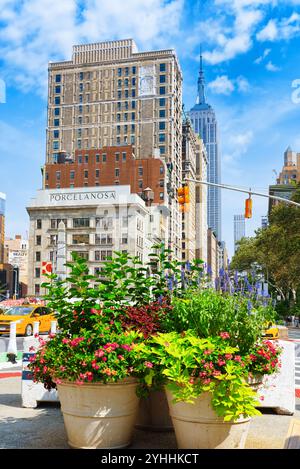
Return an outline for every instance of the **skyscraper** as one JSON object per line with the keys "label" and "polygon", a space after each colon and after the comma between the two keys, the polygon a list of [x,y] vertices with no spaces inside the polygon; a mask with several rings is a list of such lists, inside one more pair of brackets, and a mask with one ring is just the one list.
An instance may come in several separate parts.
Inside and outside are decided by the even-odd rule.
{"label": "skyscraper", "polygon": [[[200,54],[200,65],[198,81],[198,93],[196,103],[189,113],[195,133],[199,134],[203,141],[206,147],[208,160],[207,181],[213,183],[221,183],[221,165],[219,152],[218,135],[218,129],[217,122],[214,110],[206,101],[205,90],[205,80],[202,61],[202,54]],[[208,186],[208,227],[214,231],[219,241],[221,240],[221,189],[213,186]]]}
{"label": "skyscraper", "polygon": [[244,215],[234,215],[234,251],[238,250],[237,249],[237,242],[241,240],[244,236],[245,238],[245,219]]}

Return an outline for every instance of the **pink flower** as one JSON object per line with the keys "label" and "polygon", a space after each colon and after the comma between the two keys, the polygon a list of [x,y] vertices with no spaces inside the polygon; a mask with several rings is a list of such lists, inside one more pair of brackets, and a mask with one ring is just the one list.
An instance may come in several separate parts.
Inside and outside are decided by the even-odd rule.
{"label": "pink flower", "polygon": [[222,366],[226,364],[226,362],[224,360],[220,359],[218,361],[218,366]]}
{"label": "pink flower", "polygon": [[199,375],[200,378],[203,378],[207,376],[207,372],[203,371],[205,372],[200,372]]}
{"label": "pink flower", "polygon": [[213,351],[209,349],[205,349],[207,350],[204,350],[204,355],[210,355],[212,352]]}
{"label": "pink flower", "polygon": [[222,339],[226,339],[230,338],[230,336],[228,332],[222,332],[219,334]]}
{"label": "pink flower", "polygon": [[214,376],[219,376],[221,373],[221,371],[215,370],[212,372],[213,377]]}
{"label": "pink flower", "polygon": [[46,373],[48,369],[47,366],[44,366],[43,369],[43,374],[45,374]]}
{"label": "pink flower", "polygon": [[35,347],[34,346],[30,346],[29,348],[29,352],[35,351]]}
{"label": "pink flower", "polygon": [[194,384],[195,382],[194,378],[190,378],[189,382],[190,384]]}
{"label": "pink flower", "polygon": [[237,362],[241,362],[241,356],[237,355],[234,357],[235,362],[236,361]]}
{"label": "pink flower", "polygon": [[102,361],[106,362],[107,361],[107,357],[102,357]]}
{"label": "pink flower", "polygon": [[131,351],[132,350],[132,346],[126,344],[122,344],[124,345],[121,345],[121,349],[122,348],[127,351]]}
{"label": "pink flower", "polygon": [[67,344],[71,341],[69,339],[65,338],[63,339],[62,340],[63,345],[64,344]]}
{"label": "pink flower", "polygon": [[145,366],[149,368],[153,368],[153,363],[146,361],[145,364]]}
{"label": "pink flower", "polygon": [[66,369],[66,367],[62,365],[61,364],[60,369],[61,371],[65,371]]}
{"label": "pink flower", "polygon": [[211,379],[209,378],[207,378],[203,380],[203,384],[209,384],[211,381]]}
{"label": "pink flower", "polygon": [[106,353],[102,350],[100,349],[95,352],[95,356],[101,358],[99,357],[103,357],[105,354]]}
{"label": "pink flower", "polygon": [[55,382],[57,384],[61,384],[62,382],[62,380],[60,379],[56,379]]}
{"label": "pink flower", "polygon": [[120,360],[124,360],[124,356],[123,355],[119,355],[116,357]]}
{"label": "pink flower", "polygon": [[93,373],[91,372],[87,372],[86,374],[88,381],[92,381],[93,379]]}
{"label": "pink flower", "polygon": [[37,333],[35,334],[34,335],[35,338],[39,338],[39,334]]}
{"label": "pink flower", "polygon": [[260,399],[262,402],[264,400],[264,396],[260,396],[259,400]]}
{"label": "pink flower", "polygon": [[84,382],[80,380],[76,380],[75,384],[76,383],[78,385],[83,385],[84,383]]}
{"label": "pink flower", "polygon": [[226,361],[227,360],[233,359],[232,358],[232,354],[225,354]]}

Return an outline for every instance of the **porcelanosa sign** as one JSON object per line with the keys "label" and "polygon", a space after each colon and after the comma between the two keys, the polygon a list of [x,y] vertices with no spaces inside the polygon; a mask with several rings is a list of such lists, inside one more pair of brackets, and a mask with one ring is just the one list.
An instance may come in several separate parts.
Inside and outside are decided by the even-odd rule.
{"label": "porcelanosa sign", "polygon": [[94,191],[92,192],[83,192],[61,193],[54,193],[50,194],[50,203],[63,202],[77,202],[75,203],[82,202],[103,201],[107,201],[112,199],[115,200],[116,198],[116,191]]}

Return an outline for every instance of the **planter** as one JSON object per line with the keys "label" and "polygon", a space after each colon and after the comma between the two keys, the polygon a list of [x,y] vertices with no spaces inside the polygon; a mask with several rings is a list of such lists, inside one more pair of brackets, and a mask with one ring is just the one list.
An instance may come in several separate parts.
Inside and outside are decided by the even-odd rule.
{"label": "planter", "polygon": [[128,379],[115,383],[104,384],[100,383],[85,383],[81,385],[77,385],[71,382],[63,382],[57,385],[69,445],[73,448],[93,449],[102,448],[122,448],[130,445],[137,413],[139,400],[136,395],[137,380],[133,379]]}
{"label": "planter", "polygon": [[248,383],[250,387],[254,390],[257,390],[263,383],[263,381],[264,375],[260,374],[255,374],[251,376],[253,377],[248,376]]}
{"label": "planter", "polygon": [[196,399],[194,404],[182,402],[173,403],[173,394],[166,388],[167,396],[171,415],[175,431],[178,448],[183,449],[243,449],[245,444],[249,428],[250,418],[241,418],[237,421],[233,422],[223,422],[223,418],[217,416],[211,405],[211,394],[207,392],[204,393]]}
{"label": "planter", "polygon": [[169,412],[169,408],[167,398],[164,390],[159,390],[157,391],[150,391],[149,396],[146,398],[140,400],[139,409],[137,420],[136,427],[140,429],[151,431],[165,432],[174,430],[171,418]]}

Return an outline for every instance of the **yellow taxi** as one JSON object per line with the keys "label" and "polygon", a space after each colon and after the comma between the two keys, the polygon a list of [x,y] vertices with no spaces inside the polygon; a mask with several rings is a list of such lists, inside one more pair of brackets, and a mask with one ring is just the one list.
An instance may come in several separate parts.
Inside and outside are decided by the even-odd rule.
{"label": "yellow taxi", "polygon": [[266,326],[265,331],[264,329],[263,337],[270,339],[278,339],[279,337],[279,330],[277,326],[271,322],[269,322]]}
{"label": "yellow taxi", "polygon": [[9,334],[10,330],[10,323],[15,320],[16,324],[16,331],[17,335],[21,335],[30,336],[33,334],[33,323],[38,320],[40,324],[39,329],[40,332],[49,332],[51,329],[51,321],[56,319],[53,313],[48,307],[36,304],[32,305],[26,305],[14,306],[8,309],[2,314],[0,314],[0,334]]}

